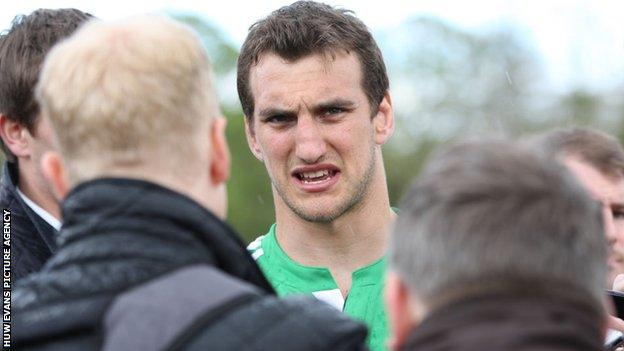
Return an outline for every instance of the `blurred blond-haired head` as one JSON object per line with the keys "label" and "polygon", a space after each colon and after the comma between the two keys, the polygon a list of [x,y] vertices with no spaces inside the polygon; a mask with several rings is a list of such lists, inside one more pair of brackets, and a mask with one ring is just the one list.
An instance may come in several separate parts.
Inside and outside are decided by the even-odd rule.
{"label": "blurred blond-haired head", "polygon": [[187,174],[191,166],[201,160],[211,118],[218,115],[218,103],[211,79],[211,64],[199,39],[189,28],[172,20],[155,16],[141,16],[114,22],[92,21],[74,35],[54,48],[46,60],[36,92],[44,113],[49,117],[56,133],[61,154],[66,161],[70,180],[74,182],[105,175],[120,169],[140,168],[144,166],[154,170],[160,168]]}

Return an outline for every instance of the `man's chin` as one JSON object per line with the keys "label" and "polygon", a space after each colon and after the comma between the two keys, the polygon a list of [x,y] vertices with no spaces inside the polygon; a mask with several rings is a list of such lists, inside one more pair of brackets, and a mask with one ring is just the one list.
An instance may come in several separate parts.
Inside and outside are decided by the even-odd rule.
{"label": "man's chin", "polygon": [[314,223],[329,223],[341,217],[351,207],[347,206],[337,206],[334,204],[329,204],[321,202],[316,203],[296,206],[289,206],[292,211],[300,218],[306,221]]}
{"label": "man's chin", "polygon": [[311,196],[292,193],[285,197],[286,193],[280,192],[278,187],[278,192],[284,202],[290,209],[294,213],[300,218],[308,222],[317,223],[329,223],[334,221],[352,209],[359,202],[360,198],[355,196],[349,197],[346,202],[343,195],[336,193],[325,193],[315,194]]}
{"label": "man's chin", "polygon": [[341,216],[335,212],[321,211],[323,212],[315,211],[307,211],[302,209],[294,210],[298,217],[306,221],[314,223],[329,223],[335,220]]}

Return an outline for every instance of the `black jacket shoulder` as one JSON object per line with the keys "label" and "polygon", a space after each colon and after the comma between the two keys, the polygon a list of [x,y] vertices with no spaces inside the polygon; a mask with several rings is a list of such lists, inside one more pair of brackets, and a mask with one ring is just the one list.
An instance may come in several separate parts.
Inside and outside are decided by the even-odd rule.
{"label": "black jacket shoulder", "polygon": [[302,351],[325,350],[366,350],[365,342],[367,330],[363,324],[353,321],[340,311],[329,305],[310,296],[301,295],[279,299],[273,296],[267,296],[239,307],[222,319],[218,324],[209,319],[199,320],[194,329],[197,331],[193,338],[186,343],[174,346],[170,350],[179,350],[198,351],[207,349],[220,351],[231,350],[293,350]]}
{"label": "black jacket shoulder", "polygon": [[9,210],[8,214],[3,213],[3,223],[7,218],[10,222],[11,264],[12,281],[16,281],[30,274],[39,270],[57,249],[56,237],[57,231],[31,209],[27,205],[18,194],[17,189],[18,170],[15,165],[5,162],[3,169],[2,179],[0,189],[0,203],[4,212]]}

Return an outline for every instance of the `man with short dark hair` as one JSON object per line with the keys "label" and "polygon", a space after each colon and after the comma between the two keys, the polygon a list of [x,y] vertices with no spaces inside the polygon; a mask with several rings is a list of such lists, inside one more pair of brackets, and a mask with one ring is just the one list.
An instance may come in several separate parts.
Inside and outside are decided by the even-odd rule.
{"label": "man with short dark hair", "polygon": [[624,151],[620,143],[613,137],[601,131],[592,128],[577,128],[557,129],[535,137],[533,141],[533,147],[538,152],[542,152],[561,161],[578,179],[592,197],[601,203],[604,223],[604,232],[610,248],[608,262],[609,272],[607,284],[610,289],[617,275],[624,273]]}
{"label": "man with short dark hair", "polygon": [[382,301],[383,277],[389,226],[396,216],[390,207],[381,147],[393,135],[394,123],[387,73],[381,52],[367,27],[349,11],[310,1],[300,1],[279,9],[253,25],[242,47],[238,62],[238,91],[245,116],[246,133],[251,151],[266,167],[271,180],[277,222],[265,234],[249,245],[249,249],[279,294],[310,293],[368,324],[371,329],[369,344],[373,350],[384,350],[387,333],[386,316]]}
{"label": "man with short dark hair", "polygon": [[606,247],[602,227],[600,206],[590,199],[575,178],[561,166],[513,144],[498,141],[463,143],[448,148],[431,160],[404,198],[400,216],[391,237],[386,295],[393,335],[391,344],[395,350],[458,350],[467,351],[500,350],[552,351],[559,350],[601,350],[607,318],[603,305],[603,284],[606,274]]}
{"label": "man with short dark hair", "polygon": [[18,279],[32,272],[38,271],[47,260],[57,249],[56,236],[61,224],[59,206],[43,177],[40,165],[42,153],[52,148],[52,135],[50,126],[44,118],[40,118],[39,106],[35,100],[33,93],[42,63],[47,52],[59,41],[73,33],[77,28],[92,16],[75,9],[40,9],[27,16],[19,16],[14,19],[11,29],[0,36],[0,133],[1,145],[7,161],[3,168],[2,186],[0,196],[0,203],[3,208],[11,211],[12,230],[11,235],[11,279]]}

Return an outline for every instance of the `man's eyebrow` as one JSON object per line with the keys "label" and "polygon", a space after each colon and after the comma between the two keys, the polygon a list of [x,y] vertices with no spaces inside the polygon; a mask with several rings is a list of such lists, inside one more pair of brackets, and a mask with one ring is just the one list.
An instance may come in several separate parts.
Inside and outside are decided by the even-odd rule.
{"label": "man's eyebrow", "polygon": [[329,109],[334,108],[352,108],[356,107],[356,103],[353,101],[340,98],[336,99],[330,100],[314,105],[312,110],[316,113],[323,112]]}
{"label": "man's eyebrow", "polygon": [[270,108],[261,109],[258,114],[259,118],[264,118],[274,116],[295,116],[296,112],[292,110],[290,110],[278,108],[268,107]]}
{"label": "man's eyebrow", "polygon": [[612,210],[623,211],[624,211],[624,203],[622,202],[618,202],[616,203],[612,203],[610,207],[611,207]]}
{"label": "man's eyebrow", "polygon": [[[312,109],[314,113],[320,113],[325,111],[331,108],[346,108],[348,109],[356,107],[356,103],[350,100],[340,98],[336,99],[330,100],[314,105]],[[291,117],[296,116],[297,112],[293,110],[271,107],[266,107],[268,108],[261,109],[258,114],[259,118],[264,118],[274,116],[284,116]]]}

